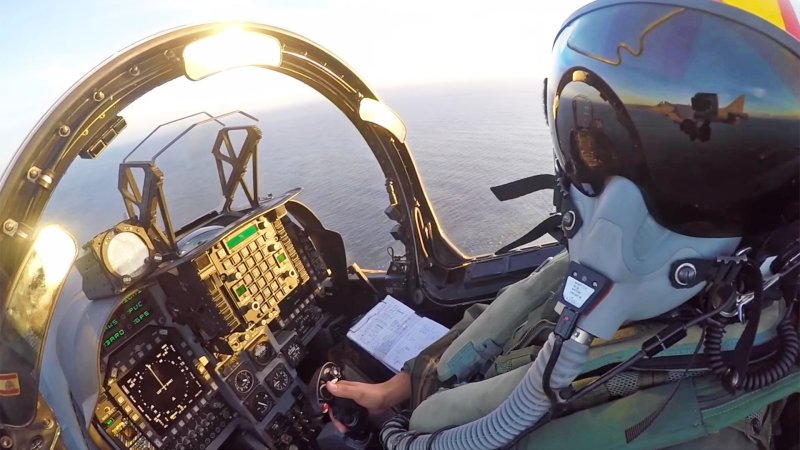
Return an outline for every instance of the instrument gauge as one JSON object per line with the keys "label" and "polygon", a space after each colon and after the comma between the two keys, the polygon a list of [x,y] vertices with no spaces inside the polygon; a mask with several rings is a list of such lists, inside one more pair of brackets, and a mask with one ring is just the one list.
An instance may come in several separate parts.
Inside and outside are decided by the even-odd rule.
{"label": "instrument gauge", "polygon": [[266,367],[275,355],[275,351],[271,345],[267,340],[260,340],[254,344],[250,351],[254,362],[261,367]]}
{"label": "instrument gauge", "polygon": [[255,384],[255,376],[249,369],[243,369],[235,374],[233,384],[236,391],[240,394],[247,394],[254,388]]}
{"label": "instrument gauge", "polygon": [[263,420],[274,406],[275,402],[269,394],[264,388],[259,388],[254,394],[250,405],[250,409],[257,421]]}
{"label": "instrument gauge", "polygon": [[269,386],[275,393],[279,395],[287,391],[291,384],[292,378],[286,368],[282,365],[278,365],[267,377],[267,381]]}
{"label": "instrument gauge", "polygon": [[158,433],[166,433],[204,392],[203,386],[193,372],[190,365],[172,343],[164,343],[155,353],[148,356],[117,382],[132,404]]}
{"label": "instrument gauge", "polygon": [[299,339],[295,336],[283,347],[282,352],[284,356],[289,363],[293,367],[297,367],[305,355],[305,351]]}
{"label": "instrument gauge", "polygon": [[147,245],[142,238],[133,232],[124,231],[110,237],[106,249],[106,261],[108,268],[120,277],[130,277],[135,278],[141,275],[147,267],[147,263],[150,256],[150,251]]}

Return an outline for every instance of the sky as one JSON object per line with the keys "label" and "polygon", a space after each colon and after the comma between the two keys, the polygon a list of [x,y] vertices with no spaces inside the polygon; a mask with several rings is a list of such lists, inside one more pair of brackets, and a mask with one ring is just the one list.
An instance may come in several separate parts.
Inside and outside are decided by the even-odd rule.
{"label": "sky", "polygon": [[[470,0],[406,0],[393,2],[370,0],[317,1],[313,0],[137,0],[126,2],[111,0],[50,1],[28,0],[3,2],[0,6],[0,49],[3,59],[0,75],[0,173],[4,170],[13,154],[42,115],[77,80],[112,54],[153,34],[182,25],[221,20],[247,20],[283,28],[311,39],[339,56],[380,94],[382,88],[440,83],[467,83],[544,77],[552,41],[563,20],[588,0],[537,2],[526,0],[505,0],[501,2]],[[159,102],[161,112],[171,118],[178,117],[182,109],[197,111],[197,105],[174,105],[165,109],[156,95],[143,105],[150,107]],[[223,76],[215,76],[204,82],[212,89],[232,81]],[[292,100],[284,93],[270,92],[279,103]]]}

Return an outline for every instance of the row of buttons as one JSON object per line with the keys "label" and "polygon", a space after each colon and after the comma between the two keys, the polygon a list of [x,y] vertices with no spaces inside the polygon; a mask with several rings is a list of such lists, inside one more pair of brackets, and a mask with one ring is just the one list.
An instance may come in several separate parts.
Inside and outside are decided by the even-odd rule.
{"label": "row of buttons", "polygon": [[308,296],[295,310],[295,311],[290,314],[290,319],[293,320],[305,309],[309,306],[313,297],[313,294]]}

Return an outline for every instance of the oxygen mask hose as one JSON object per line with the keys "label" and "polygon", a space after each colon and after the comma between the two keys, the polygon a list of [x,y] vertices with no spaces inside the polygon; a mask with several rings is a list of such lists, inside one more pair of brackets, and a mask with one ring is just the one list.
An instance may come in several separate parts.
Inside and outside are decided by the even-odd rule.
{"label": "oxygen mask hose", "polygon": [[[540,420],[550,409],[551,405],[542,383],[547,365],[551,357],[557,336],[551,334],[523,379],[506,400],[490,414],[472,422],[434,434],[424,435],[409,433],[401,420],[391,420],[385,424],[380,434],[380,438],[384,448],[394,450],[441,450],[484,449],[488,450],[502,448],[514,440],[517,436]],[[550,386],[556,390],[567,387],[579,374],[582,366],[588,358],[589,345],[568,338],[563,343],[550,375]]]}

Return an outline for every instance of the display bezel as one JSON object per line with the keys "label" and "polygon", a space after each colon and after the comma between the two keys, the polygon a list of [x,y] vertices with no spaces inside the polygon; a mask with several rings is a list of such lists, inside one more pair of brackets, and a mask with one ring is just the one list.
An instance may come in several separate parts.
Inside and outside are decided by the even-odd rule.
{"label": "display bezel", "polygon": [[[172,339],[167,339],[140,360],[117,381],[118,387],[125,395],[130,403],[141,415],[152,429],[158,433],[164,435],[178,422],[203,395],[206,390],[199,375],[194,371],[192,365],[178,348]],[[188,390],[184,396],[185,403],[179,404],[182,399],[169,399],[173,409],[155,407],[157,402],[152,402],[148,405],[144,395],[168,387],[170,383],[175,381],[175,377],[181,374],[185,374],[184,379]],[[152,361],[160,357],[162,363],[178,364],[179,373],[171,373],[172,378],[165,382],[161,380],[161,389],[156,382],[143,384],[139,386],[152,387],[152,391],[143,392],[134,390],[135,384],[131,384],[131,380],[140,376],[140,382],[144,382],[146,378],[146,372],[150,369],[155,379],[159,374],[158,370],[153,368]],[[163,401],[157,405],[163,406]],[[165,374],[165,378],[171,374]]]}

